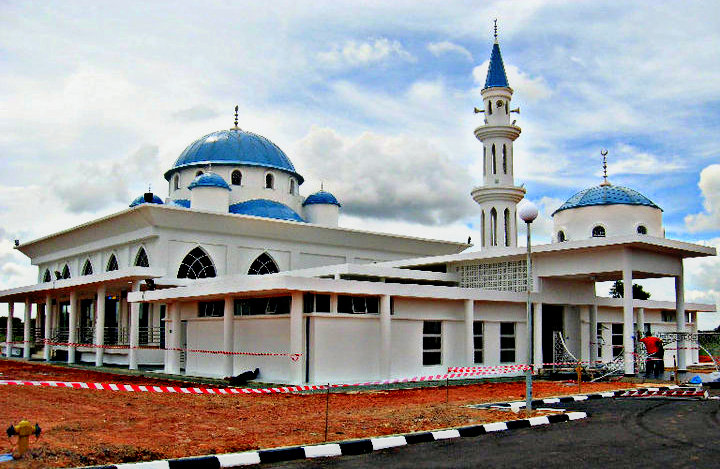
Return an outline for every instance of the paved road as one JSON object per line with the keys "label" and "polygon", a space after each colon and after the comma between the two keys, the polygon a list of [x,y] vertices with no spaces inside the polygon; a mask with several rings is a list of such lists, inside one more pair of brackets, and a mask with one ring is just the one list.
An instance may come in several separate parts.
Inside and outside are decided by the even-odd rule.
{"label": "paved road", "polygon": [[619,399],[603,399],[568,404],[566,408],[588,412],[590,418],[578,421],[484,435],[476,438],[465,438],[419,444],[379,451],[365,455],[291,462],[267,467],[288,468],[356,468],[379,467],[408,468],[471,468],[494,467],[512,468],[545,467],[583,467],[610,469],[617,467],[679,467],[720,468],[720,400],[698,401]]}

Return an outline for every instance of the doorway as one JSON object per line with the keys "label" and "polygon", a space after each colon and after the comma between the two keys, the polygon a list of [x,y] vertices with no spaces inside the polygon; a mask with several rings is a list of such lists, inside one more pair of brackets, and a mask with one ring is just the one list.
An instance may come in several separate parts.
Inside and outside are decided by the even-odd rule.
{"label": "doorway", "polygon": [[563,313],[564,309],[562,305],[556,305],[542,304],[542,347],[543,363],[549,363],[553,362],[554,350],[554,342],[553,338],[556,331],[563,332]]}

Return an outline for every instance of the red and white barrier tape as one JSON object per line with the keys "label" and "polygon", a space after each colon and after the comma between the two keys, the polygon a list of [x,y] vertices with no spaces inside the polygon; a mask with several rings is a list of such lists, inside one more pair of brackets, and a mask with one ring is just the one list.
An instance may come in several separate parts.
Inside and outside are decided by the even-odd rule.
{"label": "red and white barrier tape", "polygon": [[[300,353],[272,352],[234,352],[214,350],[193,349],[171,348],[165,348],[141,346],[130,347],[129,345],[109,345],[89,344],[65,342],[53,342],[45,339],[39,342],[46,345],[55,346],[111,349],[138,349],[151,350],[174,351],[203,354],[224,355],[257,356],[269,356],[288,357],[293,361],[297,361],[303,355]],[[9,344],[25,343],[16,341]]]}
{"label": "red and white barrier tape", "polygon": [[283,393],[314,390],[325,390],[331,388],[358,387],[433,381],[439,381],[466,377],[513,373],[527,368],[527,365],[507,365],[509,366],[483,367],[472,372],[457,372],[444,374],[382,380],[348,384],[314,385],[307,385],[265,388],[214,388],[194,387],[188,388],[169,386],[136,385],[126,384],[49,381],[0,380],[0,385],[35,386],[102,390],[136,392],[168,393],[189,394],[260,394]]}

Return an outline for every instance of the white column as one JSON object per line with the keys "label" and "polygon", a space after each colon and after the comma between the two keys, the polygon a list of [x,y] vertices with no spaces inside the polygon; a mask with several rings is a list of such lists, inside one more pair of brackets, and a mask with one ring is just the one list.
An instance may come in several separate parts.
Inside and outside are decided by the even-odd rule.
{"label": "white column", "polygon": [[23,338],[23,359],[30,359],[31,340],[30,331],[31,313],[32,305],[29,298],[26,298],[25,303],[24,319]]}
{"label": "white column", "polygon": [[[69,325],[68,342],[71,344],[77,343],[77,292],[73,289],[70,293],[69,306]],[[69,345],[67,348],[68,354],[67,362],[72,364],[76,362],[76,345]]]}
{"label": "white column", "polygon": [[[129,336],[129,369],[134,370],[138,369],[138,358],[137,358],[139,339],[139,324],[140,302],[134,302],[130,304],[130,313]],[[136,280],[132,282],[132,291],[135,292],[140,290],[140,280]]]}
{"label": "white column", "polygon": [[636,322],[637,328],[640,334],[643,334],[645,330],[645,312],[643,307],[639,307],[636,311]]}
{"label": "white column", "polygon": [[589,346],[589,358],[591,365],[598,362],[598,349],[600,340],[599,340],[597,332],[597,315],[598,311],[597,304],[591,304],[589,311],[589,325],[588,323],[590,341]]}
{"label": "white column", "polygon": [[469,299],[464,301],[464,315],[465,349],[465,362],[466,366],[474,366],[474,300]]}
{"label": "white column", "polygon": [[14,303],[9,301],[8,306],[8,312],[6,332],[6,357],[11,359],[12,355],[12,343],[13,337],[12,332],[12,326],[14,314]]}
{"label": "white column", "polygon": [[51,346],[48,344],[51,339],[52,319],[53,315],[52,308],[52,298],[48,293],[45,300],[45,315],[44,319],[45,325],[44,338],[45,336],[44,357],[44,361],[50,361],[51,355]]}
{"label": "white column", "polygon": [[234,355],[231,354],[234,352],[234,304],[233,297],[225,297],[223,324],[223,339],[223,351],[229,353],[224,356],[224,364],[223,371],[225,377],[233,376],[233,371]]}
{"label": "white column", "polygon": [[338,295],[336,294],[331,294],[330,297],[330,310],[329,312],[333,313],[337,313],[338,311]]}
{"label": "white column", "polygon": [[687,367],[687,342],[681,334],[687,333],[685,313],[684,288],[684,275],[682,263],[681,262],[680,274],[675,277],[676,303],[676,325],[678,334],[677,349],[677,362],[678,370],[686,371]]}
{"label": "white column", "polygon": [[592,332],[589,326],[590,324],[590,313],[591,305],[580,305],[578,309],[580,328],[580,333],[579,348],[580,354],[578,358],[585,362],[590,360],[590,344],[595,341],[592,339]]}
{"label": "white column", "polygon": [[168,317],[169,321],[166,321],[166,328],[170,330],[169,350],[166,351],[165,372],[169,374],[180,374],[180,343],[181,331],[180,308],[180,303],[174,302],[167,305]]}
{"label": "white column", "polygon": [[95,351],[95,363],[98,367],[103,365],[105,337],[104,336],[106,307],[106,288],[105,284],[101,284],[98,288],[96,302],[97,302],[95,320],[95,344],[97,347]]}
{"label": "white column", "polygon": [[290,340],[289,349],[290,353],[298,353],[303,355],[297,361],[291,361],[289,381],[293,384],[301,384],[304,380],[303,374],[305,361],[307,358],[303,351],[303,296],[301,292],[293,292],[291,296],[290,321]]}
{"label": "white column", "polygon": [[381,342],[380,359],[380,378],[391,378],[391,361],[392,355],[391,346],[392,342],[391,329],[391,303],[389,295],[382,295],[380,299],[380,338]]}
{"label": "white column", "polygon": [[633,337],[634,333],[633,328],[633,303],[632,286],[633,278],[632,276],[631,253],[626,251],[623,266],[623,281],[624,285],[623,308],[623,344],[624,350],[623,354],[624,366],[624,375],[634,375],[634,346]]}
{"label": "white column", "polygon": [[542,303],[534,303],[533,311],[534,317],[533,316],[534,339],[533,343],[534,351],[534,362],[535,370],[542,368],[543,358],[542,328]]}
{"label": "white column", "polygon": [[[689,364],[695,364],[699,363],[699,343],[693,343],[690,353]],[[692,313],[692,319],[691,332],[696,338],[698,333],[698,315],[697,311]]]}

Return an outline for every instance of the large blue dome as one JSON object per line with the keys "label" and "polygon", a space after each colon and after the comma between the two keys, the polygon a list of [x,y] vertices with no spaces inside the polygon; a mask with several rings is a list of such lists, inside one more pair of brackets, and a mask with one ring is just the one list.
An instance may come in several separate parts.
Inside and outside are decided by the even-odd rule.
{"label": "large blue dome", "polygon": [[586,206],[611,205],[640,205],[652,207],[663,210],[646,197],[635,190],[620,186],[614,186],[609,184],[592,187],[579,192],[571,197],[559,208],[553,214],[553,215],[561,211],[574,208]]}
{"label": "large blue dome", "polygon": [[218,131],[204,136],[191,143],[182,153],[175,162],[170,170],[165,173],[164,178],[169,181],[173,172],[186,167],[214,165],[244,165],[264,167],[285,171],[294,175],[297,179],[299,184],[303,184],[303,177],[297,174],[293,165],[285,153],[276,145],[264,137],[238,128]]}

